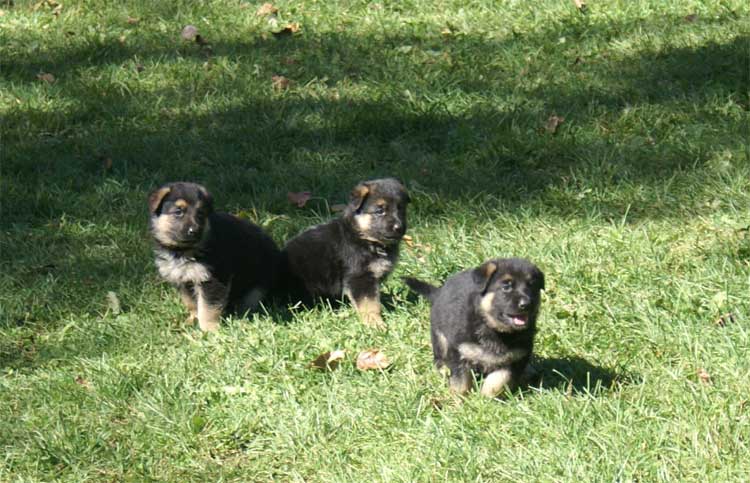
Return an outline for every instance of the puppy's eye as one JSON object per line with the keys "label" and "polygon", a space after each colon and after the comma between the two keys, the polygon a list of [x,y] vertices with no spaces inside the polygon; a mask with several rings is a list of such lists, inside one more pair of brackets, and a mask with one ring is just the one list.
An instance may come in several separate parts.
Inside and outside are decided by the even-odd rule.
{"label": "puppy's eye", "polygon": [[386,212],[385,208],[383,207],[377,207],[373,213],[378,216],[383,216]]}
{"label": "puppy's eye", "polygon": [[177,208],[173,211],[173,215],[178,218],[183,216],[184,214],[184,210],[181,208]]}
{"label": "puppy's eye", "polygon": [[513,287],[512,281],[505,281],[501,283],[501,288],[503,292],[508,292],[512,291]]}

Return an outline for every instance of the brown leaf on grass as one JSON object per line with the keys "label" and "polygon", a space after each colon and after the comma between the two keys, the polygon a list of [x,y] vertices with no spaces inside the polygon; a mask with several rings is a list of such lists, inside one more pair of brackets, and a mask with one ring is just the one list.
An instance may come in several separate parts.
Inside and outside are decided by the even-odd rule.
{"label": "brown leaf on grass", "polygon": [[307,202],[312,197],[312,193],[308,191],[304,191],[302,192],[288,192],[287,195],[289,202],[295,205],[300,208],[304,207]]}
{"label": "brown leaf on grass", "polygon": [[412,237],[409,235],[404,235],[402,238],[406,245],[412,248],[416,245],[415,244]]}
{"label": "brown leaf on grass", "polygon": [[357,358],[356,367],[360,370],[367,370],[378,369],[382,370],[388,368],[391,364],[391,362],[385,354],[379,349],[370,349],[360,353]]}
{"label": "brown leaf on grass", "polygon": [[278,91],[285,90],[290,86],[291,82],[288,78],[278,75],[273,75],[271,81],[272,79],[272,85],[274,89]]}
{"label": "brown leaf on grass", "polygon": [[192,25],[186,25],[181,32],[181,38],[184,40],[191,41],[195,39],[198,34],[198,28]]}
{"label": "brown leaf on grass", "polygon": [[587,3],[583,0],[573,0],[573,2],[576,8],[580,11],[585,11],[587,7],[586,4]]}
{"label": "brown leaf on grass", "polygon": [[686,16],[685,15],[684,20],[685,22],[690,23],[694,22],[698,18],[697,14],[690,14]]}
{"label": "brown leaf on grass", "polygon": [[328,369],[329,370],[334,370],[345,357],[345,350],[335,350],[326,352],[320,355],[308,364],[310,368],[322,370]]}
{"label": "brown leaf on grass", "polygon": [[126,23],[130,25],[135,25],[139,23],[141,19],[129,16],[128,16],[126,20]]}
{"label": "brown leaf on grass", "polygon": [[723,314],[717,318],[714,322],[715,325],[722,327],[724,327],[731,323],[735,322],[734,314],[730,312]]}
{"label": "brown leaf on grass", "polygon": [[278,12],[278,8],[273,5],[274,4],[269,3],[265,3],[260,6],[256,12],[256,16],[266,16],[270,15],[275,14]]}
{"label": "brown leaf on grass", "polygon": [[565,120],[563,116],[552,115],[548,119],[545,125],[545,130],[551,134],[556,134],[559,127]]}
{"label": "brown leaf on grass", "polygon": [[347,205],[345,204],[335,204],[330,206],[330,210],[335,213],[337,212],[341,212],[345,210]]}
{"label": "brown leaf on grass", "polygon": [[56,79],[54,75],[50,73],[41,73],[37,75],[37,79],[38,79],[49,84],[55,83]]}
{"label": "brown leaf on grass", "polygon": [[90,389],[91,387],[90,383],[85,379],[81,376],[79,375],[75,377],[75,382],[80,385],[86,388],[86,389]]}
{"label": "brown leaf on grass", "polygon": [[711,384],[711,377],[708,373],[704,368],[700,368],[697,372],[697,375],[700,381],[705,384]]}
{"label": "brown leaf on grass", "polygon": [[289,24],[281,30],[277,32],[273,32],[274,37],[282,37],[289,36],[300,31],[301,29],[300,24],[296,22]]}

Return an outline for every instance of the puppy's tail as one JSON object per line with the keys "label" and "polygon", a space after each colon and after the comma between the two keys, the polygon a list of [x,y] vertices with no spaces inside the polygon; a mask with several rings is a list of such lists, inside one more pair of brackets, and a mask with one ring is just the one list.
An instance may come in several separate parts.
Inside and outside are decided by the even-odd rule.
{"label": "puppy's tail", "polygon": [[402,277],[402,279],[412,290],[426,298],[432,302],[434,296],[440,288],[414,278],[408,277]]}

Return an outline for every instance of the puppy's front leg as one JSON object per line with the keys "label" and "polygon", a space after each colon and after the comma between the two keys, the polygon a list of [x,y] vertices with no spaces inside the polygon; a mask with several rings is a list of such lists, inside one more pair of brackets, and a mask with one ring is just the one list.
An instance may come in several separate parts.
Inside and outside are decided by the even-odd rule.
{"label": "puppy's front leg", "polygon": [[218,330],[220,318],[226,305],[227,299],[229,292],[229,285],[225,285],[217,280],[210,280],[196,287],[197,301],[197,314],[200,330],[213,332]]}
{"label": "puppy's front leg", "polygon": [[187,284],[180,285],[179,290],[180,296],[183,303],[188,310],[189,311],[189,315],[186,320],[186,323],[192,323],[197,316],[197,306],[196,295],[192,284],[189,283]]}
{"label": "puppy's front leg", "polygon": [[381,308],[379,298],[379,283],[375,278],[368,275],[351,279],[346,283],[344,292],[350,299],[364,324],[376,328],[386,328],[381,316]]}
{"label": "puppy's front leg", "polygon": [[512,381],[512,373],[510,369],[506,368],[501,368],[496,370],[485,376],[481,389],[481,394],[486,397],[494,398],[506,389]]}

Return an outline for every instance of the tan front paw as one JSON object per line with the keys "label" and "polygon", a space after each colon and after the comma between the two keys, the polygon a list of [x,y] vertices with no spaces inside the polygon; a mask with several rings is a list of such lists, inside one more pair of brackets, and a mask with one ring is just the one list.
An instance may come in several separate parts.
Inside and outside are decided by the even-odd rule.
{"label": "tan front paw", "polygon": [[361,318],[362,322],[369,327],[380,329],[385,329],[386,326],[380,314],[378,313],[361,313]]}

